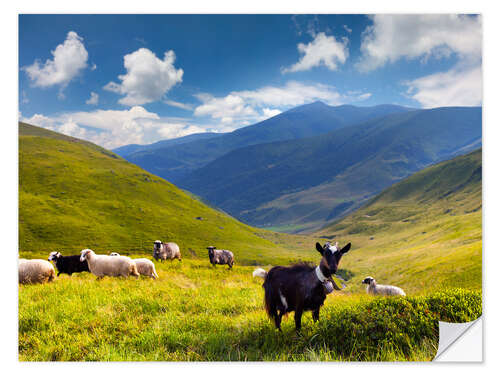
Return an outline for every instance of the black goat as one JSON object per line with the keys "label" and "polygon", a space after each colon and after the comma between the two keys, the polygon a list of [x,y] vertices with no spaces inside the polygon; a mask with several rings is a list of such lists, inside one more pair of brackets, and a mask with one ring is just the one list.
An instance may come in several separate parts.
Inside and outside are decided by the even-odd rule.
{"label": "black goat", "polygon": [[88,260],[80,261],[80,255],[76,255],[64,256],[57,252],[51,252],[49,256],[48,261],[54,261],[58,271],[57,277],[62,273],[65,273],[71,276],[73,272],[74,273],[85,272],[90,272],[87,261]]}
{"label": "black goat", "polygon": [[254,274],[265,279],[263,286],[265,290],[265,308],[270,318],[274,320],[276,326],[281,332],[281,324],[282,316],[295,310],[295,325],[298,332],[301,328],[301,319],[303,311],[312,311],[312,316],[315,323],[319,318],[319,311],[327,295],[335,289],[340,290],[331,277],[336,273],[342,255],[349,251],[351,243],[340,249],[335,245],[326,244],[322,247],[318,242],[315,247],[322,256],[319,266],[315,267],[305,263],[293,265],[289,267],[275,266],[267,273],[263,270],[258,270]]}

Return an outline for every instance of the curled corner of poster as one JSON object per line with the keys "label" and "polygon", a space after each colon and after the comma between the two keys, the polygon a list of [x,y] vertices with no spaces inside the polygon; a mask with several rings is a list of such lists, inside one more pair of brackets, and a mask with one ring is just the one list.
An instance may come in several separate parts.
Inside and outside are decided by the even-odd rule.
{"label": "curled corner of poster", "polygon": [[482,316],[475,321],[464,323],[449,323],[439,321],[439,344],[438,349],[433,361],[438,362],[483,362],[483,337]]}

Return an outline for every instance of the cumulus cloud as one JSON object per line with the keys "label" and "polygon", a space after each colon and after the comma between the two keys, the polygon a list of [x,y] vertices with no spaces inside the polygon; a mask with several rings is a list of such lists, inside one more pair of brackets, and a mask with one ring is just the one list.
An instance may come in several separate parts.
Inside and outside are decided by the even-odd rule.
{"label": "cumulus cloud", "polygon": [[444,106],[479,106],[482,102],[482,68],[477,66],[470,68],[455,68],[446,72],[442,72],[426,76],[410,81],[403,83],[408,87],[407,94],[413,99],[419,102],[423,107],[428,108]]}
{"label": "cumulus cloud", "polygon": [[21,121],[36,125],[68,135],[87,140],[109,149],[132,143],[141,144],[151,143],[163,139],[174,138],[190,134],[208,131],[217,131],[199,125],[193,124],[184,119],[164,118],[139,106],[135,106],[127,110],[105,110],[85,111],[66,113],[54,116],[47,116],[40,114],[36,114],[29,118],[21,117]]}
{"label": "cumulus cloud", "polygon": [[422,58],[424,62],[431,57],[438,58],[447,57],[454,53],[462,60],[475,60],[480,59],[482,47],[482,22],[480,16],[458,15],[376,15],[371,17],[373,22],[363,33],[361,47],[361,58],[357,65],[358,69],[362,71],[370,71],[403,58],[413,59]]}
{"label": "cumulus cloud", "polygon": [[66,39],[63,43],[58,45],[51,53],[53,57],[52,59],[47,59],[44,64],[37,60],[31,65],[22,68],[27,74],[34,86],[43,88],[58,85],[63,90],[69,83],[73,79],[87,66],[88,53],[83,43],[83,39],[75,31],[70,31],[67,35]]}
{"label": "cumulus cloud", "polygon": [[97,93],[93,92],[91,92],[90,94],[90,98],[84,103],[91,105],[97,105],[99,100],[99,95]]}
{"label": "cumulus cloud", "polygon": [[424,107],[463,105],[481,105],[482,99],[482,21],[481,16],[462,15],[376,15],[372,17],[373,25],[369,26],[363,33],[361,47],[361,58],[356,65],[359,70],[367,72],[402,59],[419,59],[424,64],[430,59],[441,59],[453,57],[455,61],[455,65],[447,71],[435,73],[402,83],[408,87],[405,95],[417,101]]}
{"label": "cumulus cloud", "polygon": [[119,103],[128,106],[140,105],[157,101],[159,100],[175,85],[182,82],[183,70],[175,68],[174,64],[175,60],[175,55],[174,51],[166,51],[162,61],[153,52],[146,48],[141,48],[130,54],[124,55],[124,66],[127,73],[117,77],[122,83],[110,82],[103,88],[105,89],[125,96],[119,100]]}
{"label": "cumulus cloud", "polygon": [[265,108],[262,109],[263,115],[266,119],[267,118],[273,117],[278,115],[283,112],[277,109]]}
{"label": "cumulus cloud", "polygon": [[349,54],[347,46],[347,37],[338,42],[334,36],[328,36],[323,32],[320,33],[316,34],[313,40],[307,44],[299,43],[297,47],[300,54],[302,55],[298,62],[287,68],[282,68],[282,73],[305,71],[323,65],[332,71],[337,70],[339,64],[344,64]]}
{"label": "cumulus cloud", "polygon": [[241,96],[234,94],[230,94],[224,97],[216,98],[209,94],[200,94],[195,96],[204,103],[197,107],[194,112],[194,116],[210,116],[215,119],[221,119],[222,123],[226,124],[232,122],[234,117],[243,118],[256,117],[257,113],[251,106],[247,105]]}

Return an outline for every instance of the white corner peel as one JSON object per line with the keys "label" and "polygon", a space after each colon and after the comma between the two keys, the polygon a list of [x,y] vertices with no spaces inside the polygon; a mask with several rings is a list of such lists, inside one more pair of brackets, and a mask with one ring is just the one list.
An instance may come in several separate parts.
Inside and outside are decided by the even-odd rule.
{"label": "white corner peel", "polygon": [[439,321],[439,344],[438,349],[433,361],[440,362],[482,362],[482,317],[471,322],[461,323],[450,323]]}

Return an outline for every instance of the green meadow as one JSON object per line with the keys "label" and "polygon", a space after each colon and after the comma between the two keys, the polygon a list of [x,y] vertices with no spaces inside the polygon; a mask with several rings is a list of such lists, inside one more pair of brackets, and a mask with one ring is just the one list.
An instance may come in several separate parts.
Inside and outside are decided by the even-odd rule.
{"label": "green meadow", "polygon": [[282,333],[277,332],[264,313],[262,279],[252,279],[253,266],[236,266],[231,272],[225,267],[214,268],[205,260],[187,260],[182,262],[156,263],[159,280],[143,278],[139,280],[111,278],[96,282],[95,276],[88,274],[69,276],[63,275],[54,282],[46,285],[21,285],[19,291],[19,360],[24,361],[274,361],[360,360],[383,361],[430,361],[436,353],[438,341],[437,320],[458,321],[472,320],[481,314],[481,292],[458,289],[424,295],[391,299],[370,297],[363,294],[336,293],[328,296],[318,323],[313,323],[310,313],[303,315],[303,328],[300,335],[295,334],[293,315],[284,320]]}
{"label": "green meadow", "polygon": [[[19,360],[24,361],[248,361],[429,361],[435,356],[438,343],[437,320],[453,322],[471,321],[481,315],[482,212],[481,189],[481,150],[426,169],[387,189],[359,210],[311,235],[291,235],[250,227],[207,205],[186,192],[93,144],[20,123],[19,154],[19,257],[46,259],[51,251],[58,250],[68,256],[88,247],[101,254],[115,251],[134,257],[151,257],[153,240],[174,241],[180,245],[183,261],[155,263],[159,280],[108,278],[99,281],[91,274],[60,275],[54,282],[42,285],[19,285]],[[256,265],[268,269],[273,265],[285,265],[301,260],[316,262],[321,258],[314,248],[315,241],[352,242],[352,248],[342,259],[339,272],[347,281],[347,288],[328,296],[317,323],[313,323],[309,312],[304,315],[301,335],[294,332],[293,312],[284,322],[282,334],[276,331],[264,312],[262,279],[251,277]],[[367,276],[375,277],[379,283],[399,285],[407,292],[407,298],[368,297],[360,281]],[[207,245],[233,250],[236,259],[234,269],[209,265]]]}

